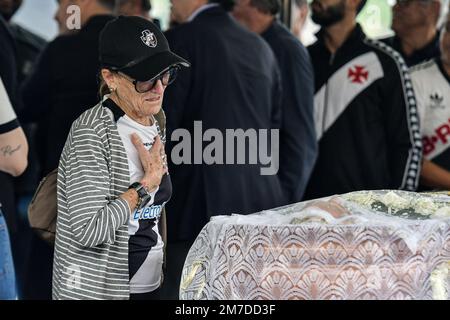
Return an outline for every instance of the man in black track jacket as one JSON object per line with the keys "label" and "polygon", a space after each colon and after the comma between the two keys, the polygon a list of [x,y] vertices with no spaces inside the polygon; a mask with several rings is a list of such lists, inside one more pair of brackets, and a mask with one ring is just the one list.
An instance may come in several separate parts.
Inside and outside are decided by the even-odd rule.
{"label": "man in black track jacket", "polygon": [[312,18],[323,27],[317,35],[318,41],[308,48],[312,59],[315,72],[315,122],[319,146],[319,157],[306,192],[306,199],[315,198],[359,190],[378,189],[393,189],[416,190],[418,182],[421,160],[421,142],[416,101],[407,67],[400,55],[391,48],[380,42],[368,39],[356,21],[357,12],[364,6],[366,0],[315,0],[312,4]]}

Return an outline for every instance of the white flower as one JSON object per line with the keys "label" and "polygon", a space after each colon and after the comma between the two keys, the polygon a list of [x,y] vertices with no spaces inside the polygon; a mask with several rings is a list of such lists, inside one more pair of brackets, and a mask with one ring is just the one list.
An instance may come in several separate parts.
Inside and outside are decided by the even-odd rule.
{"label": "white flower", "polygon": [[436,210],[432,216],[434,218],[449,218],[450,216],[450,207],[448,206],[446,206],[441,208],[437,210]]}
{"label": "white flower", "polygon": [[438,208],[437,204],[432,200],[432,199],[428,198],[421,197],[417,199],[415,204],[415,208],[417,212],[425,215],[430,215],[434,213]]}
{"label": "white flower", "polygon": [[345,197],[346,199],[357,203],[364,206],[370,207],[374,200],[374,194],[371,192],[354,192],[356,193],[351,193],[347,195],[344,195],[344,199]]}
{"label": "white flower", "polygon": [[396,192],[391,191],[387,193],[380,199],[386,206],[393,208],[400,209],[407,208],[409,204],[409,200],[399,196],[395,193]]}

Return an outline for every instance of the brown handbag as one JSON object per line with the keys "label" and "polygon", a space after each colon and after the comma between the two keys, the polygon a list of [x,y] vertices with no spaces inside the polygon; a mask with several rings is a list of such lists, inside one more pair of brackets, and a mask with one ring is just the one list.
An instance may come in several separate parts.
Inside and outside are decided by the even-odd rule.
{"label": "brown handbag", "polygon": [[38,236],[50,244],[54,246],[55,239],[57,215],[57,179],[58,169],[54,169],[45,177],[41,181],[36,191],[28,208],[28,217],[31,228],[38,234]]}
{"label": "brown handbag", "polygon": [[[55,169],[42,179],[36,191],[28,208],[28,217],[30,226],[38,235],[41,238],[49,244],[54,245],[55,239],[57,216],[57,174],[58,170]],[[159,229],[165,245],[167,242],[167,238],[166,234],[167,230],[166,223],[166,213],[164,207],[159,222]]]}

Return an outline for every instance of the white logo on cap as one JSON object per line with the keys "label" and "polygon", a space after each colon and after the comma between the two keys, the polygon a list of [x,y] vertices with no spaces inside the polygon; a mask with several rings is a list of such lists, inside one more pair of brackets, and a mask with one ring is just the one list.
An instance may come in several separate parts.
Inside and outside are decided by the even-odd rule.
{"label": "white logo on cap", "polygon": [[157,45],[157,39],[154,33],[153,33],[149,30],[144,30],[142,33],[141,39],[145,45],[149,46],[147,47],[155,48]]}

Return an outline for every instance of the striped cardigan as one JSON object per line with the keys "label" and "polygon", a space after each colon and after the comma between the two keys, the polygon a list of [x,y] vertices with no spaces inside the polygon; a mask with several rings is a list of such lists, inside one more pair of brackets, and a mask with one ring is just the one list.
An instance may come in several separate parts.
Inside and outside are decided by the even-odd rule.
{"label": "striped cardigan", "polygon": [[100,103],[80,116],[73,124],[61,156],[58,171],[57,195],[58,211],[53,271],[53,299],[129,299],[128,249],[128,221],[131,211],[127,202],[118,196],[128,190],[130,180],[127,155],[122,143],[112,111]]}

